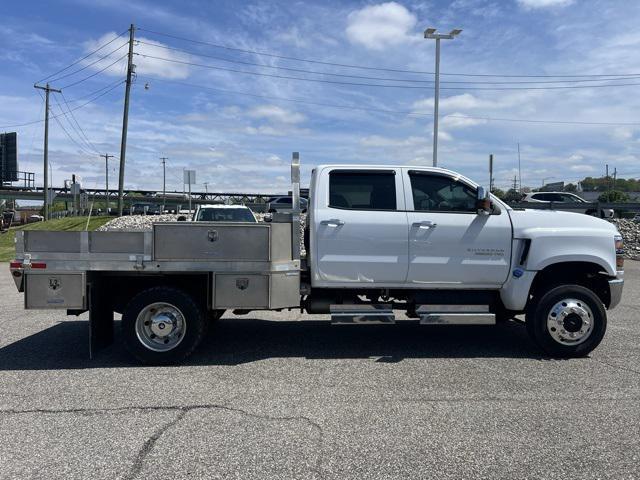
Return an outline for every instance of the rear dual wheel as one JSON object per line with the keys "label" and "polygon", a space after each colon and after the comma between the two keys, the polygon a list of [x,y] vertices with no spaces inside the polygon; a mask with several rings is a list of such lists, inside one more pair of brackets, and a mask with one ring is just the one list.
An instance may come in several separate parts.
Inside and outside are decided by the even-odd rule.
{"label": "rear dual wheel", "polygon": [[200,343],[206,332],[207,322],[205,313],[188,294],[181,290],[169,287],[156,287],[142,291],[132,299],[123,312],[122,327],[125,346],[131,354],[144,364],[166,365],[180,362],[190,355]]}
{"label": "rear dual wheel", "polygon": [[530,307],[526,315],[526,327],[529,335],[535,343],[551,356],[561,358],[581,357],[587,355],[599,345],[603,338],[606,331],[607,321],[606,312],[603,304],[599,297],[589,289],[579,285],[566,285],[553,288],[542,294]]}

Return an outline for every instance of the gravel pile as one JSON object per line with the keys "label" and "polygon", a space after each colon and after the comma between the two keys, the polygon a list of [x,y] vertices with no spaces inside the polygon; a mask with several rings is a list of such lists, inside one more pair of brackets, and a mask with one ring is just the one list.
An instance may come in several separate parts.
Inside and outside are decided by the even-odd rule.
{"label": "gravel pile", "polygon": [[151,215],[147,216],[141,215],[135,215],[119,217],[112,220],[97,229],[97,231],[148,231],[152,230],[152,224],[160,222],[171,222],[176,221],[179,215],[171,214],[163,214],[161,215]]}
{"label": "gravel pile", "polygon": [[627,257],[630,258],[640,259],[640,224],[627,219],[615,219],[611,222],[616,225],[624,240],[624,247]]}

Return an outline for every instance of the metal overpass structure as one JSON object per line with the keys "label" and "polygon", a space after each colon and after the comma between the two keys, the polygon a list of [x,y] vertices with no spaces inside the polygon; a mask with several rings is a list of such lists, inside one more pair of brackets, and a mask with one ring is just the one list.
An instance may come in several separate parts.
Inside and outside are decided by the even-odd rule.
{"label": "metal overpass structure", "polygon": [[[213,192],[191,192],[191,204],[223,203],[238,204],[267,204],[270,198],[286,195],[286,193],[280,195],[263,193],[241,193],[233,192],[229,193]],[[189,202],[188,195],[181,192],[167,192],[164,196],[162,191],[152,190],[125,190],[124,195],[124,204],[144,203],[174,205],[184,205]],[[42,201],[44,192],[42,187],[14,187],[2,186],[0,190],[0,199],[9,199],[37,201]],[[52,189],[56,201],[74,202],[74,196],[69,188],[61,187],[53,187]],[[88,188],[81,191],[89,196],[90,201],[104,202],[107,197],[104,189],[96,189]],[[108,189],[108,201],[113,202],[118,202],[118,189]]]}

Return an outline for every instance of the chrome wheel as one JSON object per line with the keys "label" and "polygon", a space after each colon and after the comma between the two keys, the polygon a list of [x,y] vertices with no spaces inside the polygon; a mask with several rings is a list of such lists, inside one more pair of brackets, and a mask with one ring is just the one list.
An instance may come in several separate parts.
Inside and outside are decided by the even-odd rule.
{"label": "chrome wheel", "polygon": [[591,335],[594,325],[594,317],[592,311],[585,301],[572,298],[567,298],[556,303],[549,312],[547,318],[547,328],[550,335],[556,342],[565,345],[577,345],[584,342]]}
{"label": "chrome wheel", "polygon": [[174,348],[179,345],[185,336],[186,328],[186,323],[185,318],[181,311],[176,307],[168,303],[158,302],[148,305],[140,311],[137,317],[135,325],[136,334],[138,339],[147,349],[158,352],[165,352]]}

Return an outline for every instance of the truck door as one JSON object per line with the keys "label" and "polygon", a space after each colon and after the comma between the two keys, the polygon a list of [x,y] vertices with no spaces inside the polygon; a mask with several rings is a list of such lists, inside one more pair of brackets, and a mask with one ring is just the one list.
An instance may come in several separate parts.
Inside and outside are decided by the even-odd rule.
{"label": "truck door", "polygon": [[407,279],[409,283],[445,287],[459,285],[482,288],[499,286],[506,280],[509,273],[512,232],[510,219],[503,207],[499,214],[478,214],[476,208],[476,188],[462,180],[445,172],[423,171],[404,168],[405,196],[408,213],[409,235],[409,266]]}
{"label": "truck door", "polygon": [[313,203],[311,248],[314,253],[313,286],[351,286],[355,283],[362,284],[389,284],[404,283],[408,266],[407,225],[401,169],[348,169],[332,167],[324,167],[315,190]]}

